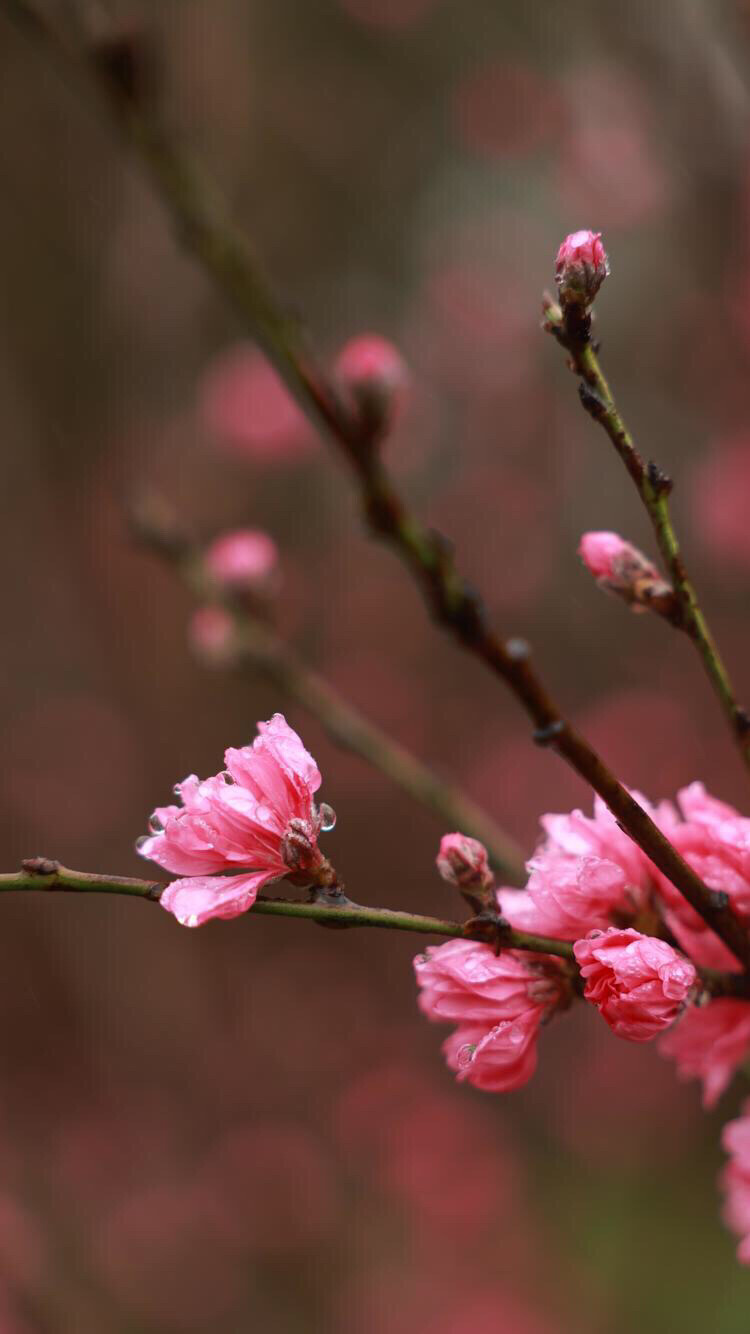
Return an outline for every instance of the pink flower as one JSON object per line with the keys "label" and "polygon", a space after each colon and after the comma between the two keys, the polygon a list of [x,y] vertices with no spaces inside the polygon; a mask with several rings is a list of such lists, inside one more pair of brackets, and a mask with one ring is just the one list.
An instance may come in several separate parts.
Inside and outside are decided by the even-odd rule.
{"label": "pink flower", "polygon": [[234,623],[231,615],[224,607],[209,605],[197,609],[192,615],[188,628],[188,637],[192,648],[197,657],[206,665],[214,667],[226,667],[233,662],[235,653],[234,642]]}
{"label": "pink flower", "polygon": [[477,840],[459,833],[443,835],[436,863],[440,876],[454,888],[485,889],[492,883],[493,877],[488,865],[488,854],[483,844]]}
{"label": "pink flower", "polygon": [[720,1177],[720,1184],[725,1194],[724,1219],[728,1227],[742,1238],[736,1252],[741,1263],[750,1265],[750,1099],[743,1104],[741,1116],[725,1125],[722,1134],[722,1145],[731,1157]]}
{"label": "pink flower", "polygon": [[[733,911],[746,924],[750,924],[750,821],[728,805],[710,796],[701,783],[694,783],[678,793],[678,803],[684,819],[675,823],[669,834],[670,840],[689,864],[711,889],[727,895]],[[679,942],[701,966],[737,971],[739,967],[736,959],[664,876],[655,872],[665,909],[665,919]]]}
{"label": "pink flower", "polygon": [[670,1033],[662,1039],[659,1049],[662,1054],[675,1060],[679,1077],[683,1079],[700,1078],[703,1084],[703,1103],[706,1108],[714,1106],[729,1083],[736,1069],[750,1054],[750,1003],[729,998],[719,998],[700,1008],[693,1006],[688,1009]]}
{"label": "pink flower", "polygon": [[574,941],[596,927],[604,928],[610,924],[612,912],[634,912],[634,906],[625,872],[614,862],[596,857],[550,857],[529,862],[531,872],[526,890],[503,889],[498,892],[498,903],[503,916],[517,929]]}
{"label": "pink flower", "polygon": [[215,917],[230,918],[249,910],[263,885],[287,875],[292,870],[312,870],[323,860],[316,844],[322,819],[313,799],[322,779],[316,764],[280,713],[267,722],[258,724],[259,735],[251,745],[225,751],[226,771],[202,781],[192,774],[177,787],[183,806],[172,805],[155,809],[150,822],[151,834],[138,841],[138,852],[168,870],[186,877],[169,883],[161,897],[161,904],[184,925],[197,926]]}
{"label": "pink flower", "polygon": [[443,1046],[449,1067],[478,1088],[493,1091],[506,1091],[520,1087],[532,1076],[536,1063],[536,1041],[540,1022],[560,1004],[563,996],[562,974],[554,962],[531,962],[519,952],[503,951],[498,957],[487,944],[457,939],[415,957],[414,965],[420,992],[418,1005],[432,1021],[454,1021],[459,1025]]}
{"label": "pink flower", "polygon": [[402,404],[408,378],[405,364],[398,350],[387,340],[376,334],[362,334],[348,341],[338,354],[335,365],[335,374],[354,401],[367,427],[374,432],[381,432],[391,425]]}
{"label": "pink flower", "polygon": [[296,458],[309,451],[314,443],[314,436],[301,410],[279,376],[252,343],[240,343],[221,352],[207,369],[200,384],[198,411],[207,429],[220,443],[239,454],[265,461]]}
{"label": "pink flower", "polygon": [[611,1029],[618,1036],[633,1041],[648,1041],[671,1025],[679,1013],[696,981],[696,971],[692,964],[664,941],[640,933],[632,928],[620,929],[613,927],[604,932],[593,932],[575,943],[574,952],[585,984],[584,997],[596,1006]]}
{"label": "pink flower", "polygon": [[601,233],[595,233],[589,230],[582,230],[567,236],[559,249],[556,262],[556,279],[561,302],[565,304],[580,304],[586,306],[593,301],[602,283],[610,271],[607,255],[601,242]]}
{"label": "pink flower", "polygon": [[584,533],[579,546],[579,554],[590,573],[594,576],[600,587],[619,596],[636,611],[644,610],[657,599],[669,597],[672,591],[670,585],[663,579],[654,565],[638,549],[614,532],[601,531]]}
{"label": "pink flower", "polygon": [[207,572],[219,587],[230,591],[258,593],[265,593],[271,590],[278,572],[279,557],[276,545],[266,533],[252,529],[241,529],[221,535],[210,544],[204,553],[204,561]]}

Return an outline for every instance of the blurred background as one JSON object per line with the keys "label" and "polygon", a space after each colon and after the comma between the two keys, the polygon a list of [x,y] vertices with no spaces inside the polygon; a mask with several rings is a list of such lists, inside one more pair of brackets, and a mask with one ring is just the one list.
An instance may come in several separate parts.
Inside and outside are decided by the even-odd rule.
{"label": "blurred background", "polygon": [[[169,0],[114,10],[148,29],[161,53],[160,110],[176,136],[213,172],[276,285],[326,360],[352,334],[372,329],[396,341],[412,370],[411,398],[387,449],[394,472],[423,517],[455,539],[461,563],[506,633],[527,636],[558,699],[627,782],[656,799],[701,776],[716,795],[748,808],[740,767],[688,642],[599,594],[575,555],[582,530],[611,527],[653,552],[644,514],[609,443],[583,413],[559,348],[539,331],[540,303],[563,234],[584,226],[603,231],[613,271],[596,305],[605,366],[643,450],[676,477],[675,511],[692,569],[743,699],[750,700],[750,424],[746,391],[750,366],[750,6],[737,0],[499,5],[490,0]],[[1,1334],[274,1330],[318,1334],[630,1334],[633,1329],[746,1334],[750,1285],[718,1216],[719,1129],[747,1090],[735,1088],[712,1117],[655,1052],[615,1041],[595,1014],[575,1011],[542,1034],[539,1073],[523,1092],[495,1099],[455,1085],[439,1054],[443,1033],[416,1012],[409,939],[248,917],[189,933],[152,905],[100,898],[7,896],[0,934],[0,1321]],[[267,529],[284,554],[278,621],[302,655],[366,713],[466,788],[531,852],[541,813],[591,805],[586,790],[555,756],[536,750],[514,701],[434,630],[392,555],[366,539],[347,475],[304,421],[201,274],[183,257],[160,208],[95,102],[6,21],[0,7],[0,395],[4,484],[0,490],[4,642],[0,766],[2,870],[38,853],[90,870],[144,874],[133,843],[180,777],[217,772],[225,746],[250,741],[257,720],[283,709],[319,762],[339,823],[325,844],[356,900],[451,915],[458,907],[432,864],[443,827],[356,759],[336,752],[317,726],[267,686],[207,672],[188,651],[189,598],[170,573],[130,541],[123,511],[143,489],[159,490],[203,537],[246,523]]]}

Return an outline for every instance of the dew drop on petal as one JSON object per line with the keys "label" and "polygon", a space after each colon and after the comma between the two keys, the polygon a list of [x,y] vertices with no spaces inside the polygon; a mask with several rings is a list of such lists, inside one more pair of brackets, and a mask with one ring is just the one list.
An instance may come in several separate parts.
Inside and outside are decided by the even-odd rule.
{"label": "dew drop on petal", "polygon": [[151,840],[149,835],[141,835],[136,839],[135,844],[135,850],[140,853],[145,845],[147,843]]}
{"label": "dew drop on petal", "polygon": [[153,815],[149,818],[148,825],[149,833],[155,835],[163,832],[164,826],[158,816]]}
{"label": "dew drop on petal", "polygon": [[334,810],[328,803],[321,803],[319,807],[320,827],[323,832],[329,832],[335,828],[337,816]]}
{"label": "dew drop on petal", "polygon": [[222,772],[221,776],[227,785],[234,785],[235,781],[230,772],[226,770]]}
{"label": "dew drop on petal", "polygon": [[457,1060],[459,1068],[464,1069],[471,1065],[474,1059],[476,1051],[476,1044],[471,1043],[467,1043],[460,1048],[457,1054]]}
{"label": "dew drop on petal", "polygon": [[178,797],[181,796],[181,783],[176,783],[173,787],[173,794]]}

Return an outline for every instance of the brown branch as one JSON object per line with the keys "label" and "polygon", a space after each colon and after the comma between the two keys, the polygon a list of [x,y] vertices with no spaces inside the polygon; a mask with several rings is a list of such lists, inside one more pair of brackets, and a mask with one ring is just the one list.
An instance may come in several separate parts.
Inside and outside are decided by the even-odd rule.
{"label": "brown branch", "polygon": [[671,580],[676,605],[654,605],[654,609],[673,625],[684,631],[696,647],[704,669],[724,713],[744,765],[750,770],[750,716],[738,702],[727,670],[699,603],[696,591],[686,568],[668,506],[673,483],[656,464],[645,462],[620,414],[608,383],[601,369],[591,334],[591,315],[579,305],[569,304],[562,307],[545,297],[544,328],[552,333],[569,354],[571,369],[580,377],[579,394],[582,405],[592,419],[602,426],[630,475],[652,524],[662,560]]}
{"label": "brown branch", "polygon": [[[458,572],[450,548],[443,538],[424,528],[406,506],[373,445],[315,363],[291,323],[280,314],[243,236],[229,221],[212,188],[133,95],[132,79],[112,78],[113,69],[131,68],[130,60],[114,60],[111,42],[106,63],[100,59],[98,68],[105,71],[103,84],[125,137],[141,159],[184,247],[192,253],[256,338],[309,415],[323,427],[351,466],[359,483],[363,511],[374,533],[394,548],[418,582],[435,618],[461,645],[508,685],[535,725],[534,740],[555,750],[602,798],[623,829],[666,876],[746,968],[750,968],[750,936],[732,912],[727,897],[709,890],[579,732],[563,717],[531,664],[529,647],[521,640],[505,640],[488,625],[480,600]],[[36,22],[33,26],[46,45],[63,54],[71,54],[54,29]],[[34,14],[26,0],[2,0],[12,16]]]}

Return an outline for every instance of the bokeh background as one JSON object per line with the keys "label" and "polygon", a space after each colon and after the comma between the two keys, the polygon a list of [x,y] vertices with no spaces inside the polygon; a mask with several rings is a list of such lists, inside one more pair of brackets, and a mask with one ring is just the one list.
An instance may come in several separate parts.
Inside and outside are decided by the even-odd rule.
{"label": "bokeh background", "polygon": [[[632,615],[597,591],[575,557],[582,530],[613,527],[651,551],[651,535],[618,460],[583,412],[558,347],[539,331],[540,297],[564,233],[588,225],[604,232],[613,272],[596,305],[606,367],[643,449],[676,477],[675,509],[691,565],[740,690],[750,697],[750,426],[747,389],[750,366],[750,6],[737,0],[496,3],[486,0],[167,0],[114,12],[144,25],[160,49],[160,114],[219,181],[275,283],[327,359],[348,336],[371,328],[394,339],[412,368],[411,395],[387,455],[420,514],[455,539],[460,561],[506,632],[528,636],[555,694],[627,782],[657,798],[700,776],[717,795],[747,807],[740,768],[689,646],[658,621]],[[416,1012],[409,940],[251,917],[189,933],[152,905],[117,900],[7,896],[0,933],[0,1328],[4,1334],[269,1330],[318,1334],[631,1334],[633,1329],[746,1334],[750,1286],[718,1217],[719,1128],[746,1090],[736,1088],[711,1117],[655,1052],[615,1041],[594,1013],[571,1013],[542,1035],[539,1073],[524,1092],[495,1099],[454,1084],[438,1050],[443,1035]],[[0,352],[2,619],[2,869],[38,852],[85,869],[139,873],[133,842],[178,778],[217,771],[225,745],[243,743],[285,700],[267,686],[205,671],[186,645],[190,600],[171,574],[130,542],[123,510],[146,487],[162,492],[204,537],[245,522],[266,528],[282,547],[285,578],[278,619],[302,655],[374,719],[468,789],[531,851],[540,813],[590,804],[586,791],[555,757],[535,749],[513,700],[433,629],[392,555],[368,542],[343,468],[306,425],[170,231],[161,210],[94,100],[4,20],[0,6]],[[451,914],[457,907],[432,865],[441,827],[292,708],[286,712],[320,762],[339,824],[326,845],[357,900]]]}

